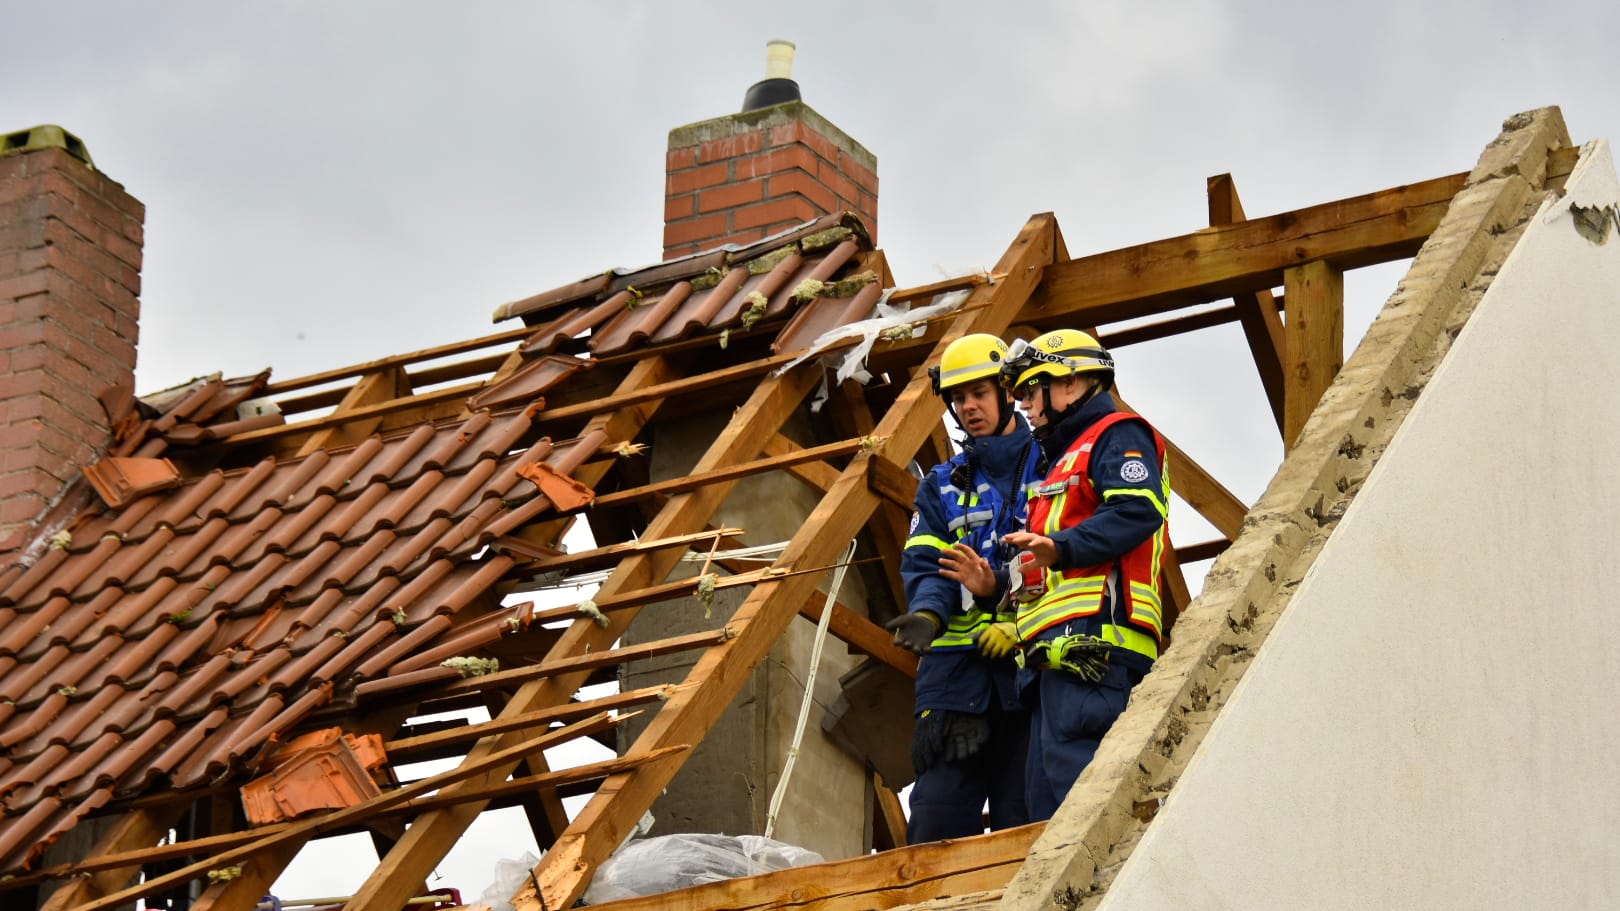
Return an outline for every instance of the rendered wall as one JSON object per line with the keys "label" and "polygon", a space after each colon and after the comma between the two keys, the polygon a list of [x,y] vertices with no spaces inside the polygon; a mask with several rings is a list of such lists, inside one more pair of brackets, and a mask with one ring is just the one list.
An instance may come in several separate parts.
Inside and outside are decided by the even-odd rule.
{"label": "rendered wall", "polygon": [[[796,618],[653,805],[653,835],[682,833],[763,834],[770,801],[789,754],[817,628],[802,617]],[[808,723],[773,835],[778,840],[816,851],[829,859],[853,856],[864,852],[867,818],[865,767],[822,733],[822,717],[839,696],[839,678],[858,662],[847,646],[830,636],[822,651]],[[722,548],[788,541],[820,500],[805,484],[783,473],[741,479],[715,515],[715,525],[745,529],[744,537],[728,540]],[[653,605],[636,618],[621,641],[630,644],[722,627],[750,592],[749,588],[721,589],[707,608],[691,597]],[[651,472],[654,480],[684,476],[724,424],[726,415],[707,415],[659,425],[653,438]],[[626,664],[620,683],[624,689],[684,681],[701,653],[691,650]],[[845,573],[839,601],[858,610],[865,605],[864,588],[856,572]],[[645,716],[620,726],[620,753],[640,735],[648,720]],[[697,565],[679,567],[670,577],[698,574]],[[808,428],[793,424],[789,434],[809,438]]]}
{"label": "rendered wall", "polygon": [[1590,144],[1560,197],[1536,215],[1328,542],[1158,815],[1106,893],[1102,909],[1215,908],[1502,908],[1605,907],[1620,894],[1620,728],[1613,724],[1620,664],[1620,361],[1620,190],[1607,144]]}

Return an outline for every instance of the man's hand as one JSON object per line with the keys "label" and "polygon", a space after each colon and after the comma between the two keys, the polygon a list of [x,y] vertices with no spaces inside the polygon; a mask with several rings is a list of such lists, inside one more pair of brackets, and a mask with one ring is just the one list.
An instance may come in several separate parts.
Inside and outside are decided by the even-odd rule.
{"label": "man's hand", "polygon": [[926,611],[917,611],[896,617],[887,622],[884,628],[894,633],[894,643],[918,655],[926,655],[931,649],[931,642],[937,637],[940,626],[940,622],[933,613]]}
{"label": "man's hand", "polygon": [[1003,621],[991,624],[979,633],[975,641],[979,652],[987,658],[996,659],[1004,658],[1011,654],[1019,642],[1016,626],[1013,622]]}
{"label": "man's hand", "polygon": [[995,593],[996,583],[993,567],[972,546],[959,542],[940,552],[939,563],[941,576],[961,584],[977,597],[987,597]]}
{"label": "man's hand", "polygon": [[1058,555],[1056,544],[1051,538],[1025,531],[1007,533],[1002,540],[1021,550],[1033,554],[1035,566],[1043,569],[1052,567],[1057,563]]}

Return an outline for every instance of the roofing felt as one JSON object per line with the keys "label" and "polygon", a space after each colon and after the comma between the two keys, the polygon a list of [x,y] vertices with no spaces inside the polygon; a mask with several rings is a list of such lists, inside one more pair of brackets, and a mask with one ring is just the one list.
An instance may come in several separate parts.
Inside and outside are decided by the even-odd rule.
{"label": "roofing felt", "polygon": [[119,800],[164,788],[182,790],[247,778],[265,755],[323,708],[380,701],[408,686],[459,675],[438,662],[489,645],[518,626],[490,591],[516,561],[494,544],[511,531],[579,505],[567,477],[613,442],[598,428],[561,442],[538,435],[545,394],[558,392],[599,357],[649,349],[696,335],[769,334],[777,351],[796,351],[828,328],[868,316],[880,293],[874,275],[850,276],[871,244],[853,216],[832,216],[747,247],[733,247],[630,272],[608,273],[501,308],[496,319],[520,317],[531,327],[504,369],[469,396],[460,414],[408,423],[345,445],[203,470],[193,467],[230,450],[235,436],[285,423],[285,416],[263,405],[269,374],[233,380],[209,378],[140,402],[124,391],[102,396],[116,433],[107,460],[85,468],[95,493],[83,486],[40,525],[30,545],[0,556],[0,873],[28,870],[54,841],[85,817]]}

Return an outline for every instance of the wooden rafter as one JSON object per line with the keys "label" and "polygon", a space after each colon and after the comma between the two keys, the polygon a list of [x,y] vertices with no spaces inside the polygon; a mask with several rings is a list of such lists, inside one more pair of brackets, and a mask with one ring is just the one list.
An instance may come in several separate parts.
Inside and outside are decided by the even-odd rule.
{"label": "wooden rafter", "polygon": [[[360,889],[355,900],[359,907],[397,908],[408,896],[403,883],[430,871],[486,803],[476,798],[421,815],[395,848]],[[776,433],[815,384],[816,374],[807,368],[768,377],[733,416],[729,424],[692,470],[699,475],[756,456],[764,442]],[[707,523],[735,482],[723,481],[672,496],[648,525],[646,536],[656,539],[695,532]],[[633,609],[613,612],[605,628],[591,622],[573,622],[552,649],[546,660],[561,660],[608,648],[639,612]],[[610,597],[658,582],[674,567],[679,552],[665,550],[635,554],[622,561],[598,591],[598,598]],[[580,670],[531,681],[518,688],[504,714],[519,714],[565,703],[585,680],[588,671]],[[516,731],[479,741],[465,760],[471,764],[526,740],[526,731]],[[446,798],[473,792],[505,777],[516,763],[491,768],[488,773],[445,791]],[[578,828],[578,818],[557,842],[565,842]],[[654,749],[672,745],[660,742]]]}
{"label": "wooden rafter", "polygon": [[1062,262],[1050,267],[1037,295],[1020,319],[1046,329],[1078,324],[1107,324],[1151,315],[1283,285],[1283,270],[1306,262],[1325,261],[1345,270],[1413,256],[1438,224],[1467,175],[1456,174],[1361,196]]}
{"label": "wooden rafter", "polygon": [[[735,636],[703,653],[687,677],[693,685],[678,692],[651,721],[631,749],[641,752],[701,738],[811,593],[817,580],[813,575],[786,575],[761,582],[727,623]],[[865,459],[878,453],[909,462],[943,412],[924,375],[917,374],[874,430],[874,445],[855,457],[793,538],[775,565],[786,568],[829,564],[864,524],[879,500],[867,487]],[[584,808],[536,867],[534,883],[521,890],[512,903],[521,911],[567,907],[582,893],[591,873],[668,782],[672,769],[643,767],[613,777]],[[1041,268],[1052,260],[1056,230],[1051,216],[1040,216],[1027,225],[995,271],[1007,277],[998,284],[981,286],[938,342],[929,362],[936,364],[944,346],[968,332],[1002,330],[1038,283]],[[786,378],[807,373],[801,370],[781,375]],[[734,417],[727,434],[740,426]]]}
{"label": "wooden rafter", "polygon": [[[1283,429],[1284,391],[1283,367],[1284,347],[1283,329],[1274,297],[1269,288],[1235,294],[1233,302],[1279,431]],[[1223,226],[1247,220],[1231,174],[1220,174],[1207,179],[1207,190],[1210,226]]]}
{"label": "wooden rafter", "polygon": [[1283,432],[1285,449],[1291,449],[1312,412],[1343,364],[1343,276],[1341,270],[1330,262],[1316,261],[1285,270],[1286,346],[1286,367],[1287,389]]}

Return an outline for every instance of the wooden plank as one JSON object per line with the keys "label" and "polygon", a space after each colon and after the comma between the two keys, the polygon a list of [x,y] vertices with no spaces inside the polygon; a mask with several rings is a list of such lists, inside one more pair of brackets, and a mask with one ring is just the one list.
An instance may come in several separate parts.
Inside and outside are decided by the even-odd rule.
{"label": "wooden plank", "polygon": [[[407,883],[428,874],[488,802],[471,799],[420,815],[401,840],[356,893],[355,907],[393,909],[409,897]],[[806,366],[759,382],[752,394],[693,468],[694,474],[710,471],[756,456],[764,442],[778,432],[820,378],[818,370]],[[674,495],[648,524],[645,537],[657,539],[701,530],[736,482],[722,482]],[[660,582],[676,564],[679,554],[668,549],[628,556],[598,590],[597,599],[610,598]],[[561,658],[609,648],[639,611],[613,611],[606,629],[588,621],[572,623],[547,656]],[[567,702],[591,672],[582,670],[527,683],[517,691],[504,714],[520,714]],[[481,740],[468,755],[467,762],[481,762],[524,736],[520,730]],[[512,767],[493,765],[487,773],[445,790],[448,797],[500,782]],[[625,397],[619,396],[612,407],[617,411],[625,408]]]}
{"label": "wooden plank", "polygon": [[875,771],[870,771],[870,785],[873,789],[875,805],[874,810],[874,849],[884,851],[905,847],[907,843],[907,819],[899,794],[887,785],[882,776]]}
{"label": "wooden plank", "polygon": [[489,721],[425,734],[395,739],[385,744],[385,751],[391,762],[410,761],[416,756],[471,742],[490,735],[529,728],[538,728],[559,722],[566,722],[603,711],[617,710],[668,698],[673,688],[667,684],[632,690],[582,702],[574,702],[514,716],[499,715]]}
{"label": "wooden plank", "polygon": [[[796,463],[786,467],[789,473],[805,483],[818,493],[823,493],[838,477],[839,471],[823,461]],[[769,440],[761,453],[767,456],[777,456],[802,451],[802,447],[778,432]]]}
{"label": "wooden plank", "polygon": [[828,458],[849,455],[859,450],[860,440],[845,440],[754,460],[599,496],[587,508],[607,508],[645,499],[693,490],[701,487],[763,473],[799,464],[823,461]]}
{"label": "wooden plank", "polygon": [[[909,501],[897,506],[883,502],[873,513],[867,526],[867,536],[881,559],[881,566],[877,573],[881,578],[894,613],[905,611],[906,598],[904,584],[900,571],[905,540],[908,535],[909,519],[913,504]],[[840,432],[850,436],[871,437],[877,423],[864,387],[850,379],[841,385],[831,400],[830,416]],[[835,471],[832,478],[821,489],[823,493],[837,480]],[[915,662],[908,664],[908,676],[915,677]],[[888,459],[872,460],[875,466],[879,460],[886,466],[893,465]],[[869,603],[867,615],[874,616],[873,605]],[[896,481],[891,486],[891,492],[904,482]]]}
{"label": "wooden plank", "polygon": [[[230,865],[281,845],[334,830],[403,804],[431,791],[459,782],[502,764],[514,765],[527,754],[617,725],[629,717],[600,714],[555,731],[550,731],[507,748],[464,763],[458,767],[383,793],[360,804],[280,827],[247,843],[189,864],[79,906],[80,911],[105,911],[204,876],[208,870]],[[413,891],[415,886],[405,885],[406,892]]]}
{"label": "wooden plank", "polygon": [[937,841],[886,852],[778,871],[765,875],[727,880],[655,895],[591,905],[593,911],[805,911],[867,911],[912,905],[932,898],[1002,888],[1022,862],[1045,824],[1037,823],[966,838]]}
{"label": "wooden plank", "polygon": [[[1229,539],[1235,539],[1241,529],[1249,508],[1171,440],[1165,436],[1166,449],[1172,490]],[[1138,413],[1115,389],[1113,393],[1116,403],[1122,410]]]}
{"label": "wooden plank", "polygon": [[1314,262],[1285,270],[1284,303],[1286,312],[1287,388],[1284,429],[1284,450],[1290,450],[1311,414],[1343,364],[1343,276],[1341,270],[1327,262]]}
{"label": "wooden plank", "polygon": [[708,544],[716,538],[728,538],[742,535],[743,529],[726,528],[657,540],[641,539],[622,542],[575,553],[551,555],[527,547],[522,540],[498,539],[490,545],[498,550],[506,550],[505,544],[510,544],[513,554],[531,559],[532,567],[525,567],[536,572],[555,573],[569,573],[599,569],[614,564],[626,554],[673,547],[688,550],[694,542]]}
{"label": "wooden plank", "polygon": [[241,860],[239,874],[233,879],[207,885],[189,906],[189,911],[236,911],[255,907],[256,903],[269,893],[276,880],[313,837],[303,836],[276,843],[256,851]]}
{"label": "wooden plank", "polygon": [[271,384],[266,394],[274,395],[360,376],[396,366],[434,359],[494,346],[510,344],[521,341],[533,332],[533,328],[523,327],[466,340],[388,357],[295,378]]}
{"label": "wooden plank", "polygon": [[919,482],[910,474],[884,457],[868,459],[869,468],[867,483],[870,489],[891,504],[908,511],[914,506],[917,487]]}
{"label": "wooden plank", "polygon": [[[804,600],[813,597],[817,577],[806,574],[761,581],[728,623],[736,637],[703,653],[686,678],[695,685],[677,692],[638,737],[633,749],[646,752],[669,744],[697,742],[716,720],[795,615]],[[938,421],[939,408],[927,405],[938,401],[924,372],[918,372],[874,430],[875,447],[858,454],[797,532],[775,565],[784,568],[825,565],[836,557],[863,526],[880,499],[866,487],[866,459],[880,454],[895,460],[909,460]],[[590,801],[536,867],[533,880],[512,899],[517,911],[572,907],[594,870],[665,787],[674,771],[662,766],[614,775]],[[936,364],[948,343],[976,331],[1000,332],[1028,298],[1053,255],[1055,220],[1048,215],[1032,218],[994,271],[1006,278],[975,290],[966,309],[938,339],[928,362]]]}
{"label": "wooden plank", "polygon": [[[1284,339],[1283,330],[1272,291],[1268,288],[1234,295],[1233,300],[1279,431],[1283,428],[1284,395],[1283,364]],[[1230,173],[1208,177],[1207,186],[1210,226],[1223,226],[1246,220],[1241,201]]]}
{"label": "wooden plank", "polygon": [[1267,217],[1053,264],[1046,271],[1041,288],[1019,318],[1044,329],[1117,322],[1209,302],[1283,284],[1283,270],[1308,261],[1328,261],[1342,270],[1411,257],[1435,228],[1468,175],[1461,173]]}
{"label": "wooden plank", "polygon": [[225,443],[236,445],[274,440],[335,426],[346,422],[390,415],[416,408],[457,401],[475,393],[483,387],[482,382],[473,382],[363,406],[346,413],[335,413],[299,422],[269,427],[237,434],[225,439]]}
{"label": "wooden plank", "polygon": [[[411,387],[401,366],[393,365],[365,375],[349,390],[333,413],[333,417],[352,415],[358,408],[391,401],[410,394]],[[356,443],[363,440],[373,432],[381,421],[381,416],[339,423],[312,434],[299,449],[298,456],[306,456],[317,450]]]}
{"label": "wooden plank", "polygon": [[[181,816],[182,809],[177,806],[171,808],[128,811],[120,816],[87,853],[85,860],[91,861],[108,856],[155,846],[166,836],[169,829]],[[67,911],[87,901],[125,887],[140,874],[140,863],[125,863],[112,867],[90,870],[81,863],[65,865],[58,876],[74,875],[65,881],[39,906],[41,911]]]}

